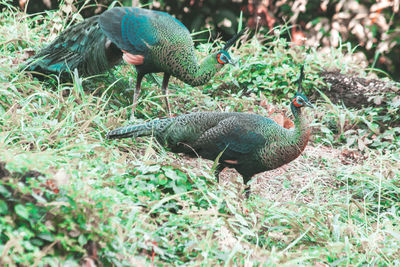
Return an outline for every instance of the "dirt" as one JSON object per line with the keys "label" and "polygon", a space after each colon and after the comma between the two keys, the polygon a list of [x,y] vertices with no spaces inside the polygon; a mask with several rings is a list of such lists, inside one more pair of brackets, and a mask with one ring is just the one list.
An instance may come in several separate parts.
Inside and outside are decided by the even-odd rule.
{"label": "dirt", "polygon": [[364,106],[376,106],[385,105],[393,99],[389,95],[396,95],[400,90],[399,85],[392,82],[385,82],[381,80],[361,78],[361,77],[342,74],[338,71],[327,71],[320,74],[323,79],[329,86],[329,88],[324,88],[323,91],[333,103],[340,103],[342,102],[348,107],[360,108]]}
{"label": "dirt", "polygon": [[[330,191],[332,187],[335,187],[336,182],[332,179],[334,170],[325,167],[325,162],[341,164],[341,151],[324,146],[307,146],[304,152],[295,160],[281,167],[274,170],[264,172],[254,176],[251,182],[251,192],[262,197],[275,202],[293,202],[308,203],[316,198],[321,202],[327,202],[328,195],[325,191]],[[209,174],[213,164],[211,161],[199,158],[190,158],[179,155],[175,156],[180,165],[187,167],[196,175],[204,175],[207,171]],[[220,175],[220,185],[228,187],[235,187],[235,191],[243,190],[242,179],[240,175],[233,169],[226,168]]]}

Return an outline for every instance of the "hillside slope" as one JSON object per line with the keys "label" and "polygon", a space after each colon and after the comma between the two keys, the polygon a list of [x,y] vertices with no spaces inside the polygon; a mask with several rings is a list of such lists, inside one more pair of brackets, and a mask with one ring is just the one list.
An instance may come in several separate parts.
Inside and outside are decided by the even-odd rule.
{"label": "hillside slope", "polygon": [[[128,77],[136,75],[129,66],[120,66],[110,76],[82,80],[77,75],[73,84],[59,84],[55,78],[50,82],[42,82],[18,70],[21,63],[37,49],[54,38],[64,25],[57,12],[28,17],[21,13],[7,11],[0,14],[0,83],[0,263],[4,265],[86,264],[128,266],[173,264],[178,265],[213,265],[236,264],[241,266],[282,264],[291,265],[400,265],[400,221],[399,214],[400,156],[399,99],[393,96],[382,106],[352,109],[334,103],[317,89],[325,87],[319,74],[323,69],[338,69],[347,74],[366,75],[343,48],[324,54],[298,47],[293,48],[283,39],[272,37],[262,44],[258,35],[231,53],[240,59],[238,67],[228,67],[204,87],[192,88],[176,80],[172,79],[170,100],[175,114],[199,111],[230,111],[253,112],[282,121],[289,114],[288,101],[295,91],[298,66],[304,62],[306,75],[305,88],[307,94],[312,96],[317,109],[305,111],[313,128],[312,141],[299,158],[282,168],[257,175],[252,182],[253,194],[249,201],[242,197],[240,176],[232,170],[225,171],[221,183],[216,185],[212,172],[212,162],[201,159],[190,159],[173,154],[158,146],[152,138],[110,141],[104,137],[108,130],[128,123],[132,91],[126,90]],[[165,116],[159,89],[160,76],[155,75],[155,81],[148,79],[143,82],[143,91],[138,107],[138,121]],[[199,45],[199,54],[206,54],[213,48],[209,45]]]}

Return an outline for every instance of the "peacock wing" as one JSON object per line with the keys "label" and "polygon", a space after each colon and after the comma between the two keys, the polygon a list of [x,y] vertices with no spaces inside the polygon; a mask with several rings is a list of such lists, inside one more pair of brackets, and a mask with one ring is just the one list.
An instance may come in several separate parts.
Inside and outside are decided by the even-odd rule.
{"label": "peacock wing", "polygon": [[224,151],[222,158],[224,160],[234,160],[243,159],[243,156],[251,154],[257,149],[266,146],[267,140],[262,134],[257,132],[257,123],[252,118],[238,117],[234,116],[223,120],[214,127],[204,132],[194,145],[195,148],[201,148],[204,156],[211,159],[215,159],[221,151]]}
{"label": "peacock wing", "polygon": [[150,47],[155,45],[159,41],[157,37],[157,30],[154,26],[153,21],[157,19],[158,16],[162,16],[162,12],[156,12],[144,9],[138,8],[117,7],[109,10],[100,15],[99,24],[101,28],[107,37],[121,49],[133,54],[144,54]]}

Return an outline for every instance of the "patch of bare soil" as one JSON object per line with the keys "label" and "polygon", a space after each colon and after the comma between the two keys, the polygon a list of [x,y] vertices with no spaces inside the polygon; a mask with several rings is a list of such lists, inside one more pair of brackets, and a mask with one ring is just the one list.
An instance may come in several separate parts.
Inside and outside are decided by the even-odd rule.
{"label": "patch of bare soil", "polygon": [[378,106],[382,104],[386,104],[392,100],[391,97],[387,97],[388,93],[395,95],[400,91],[399,84],[392,82],[385,82],[381,80],[373,79],[368,79],[355,76],[342,74],[338,71],[333,71],[329,72],[327,71],[320,74],[326,83],[330,85],[330,88],[325,88],[324,92],[333,102],[337,103],[342,101],[348,107],[360,108],[363,106]]}
{"label": "patch of bare soil", "polygon": [[[288,202],[299,203],[326,203],[331,196],[332,188],[337,188],[338,184],[336,178],[339,172],[346,168],[351,168],[358,164],[362,163],[363,156],[358,152],[345,149],[341,150],[325,146],[312,144],[307,146],[304,152],[295,160],[279,168],[261,173],[257,175],[250,181],[251,187],[251,194],[260,196],[270,201],[284,203]],[[120,160],[123,162],[133,155],[137,157],[144,157],[146,153],[158,163],[164,156],[170,157],[167,164],[179,168],[186,169],[191,175],[213,177],[211,171],[213,163],[212,161],[200,158],[191,158],[184,155],[169,152],[160,158],[158,154],[155,150],[149,148],[146,144],[129,146],[129,153],[121,153],[126,156]],[[237,173],[234,169],[225,168],[220,177],[220,185],[230,189],[236,192],[243,192],[244,187],[241,175]],[[122,152],[126,149],[121,147]]]}
{"label": "patch of bare soil", "polygon": [[330,166],[336,160],[339,165],[339,159],[340,151],[335,149],[323,146],[307,146],[304,152],[295,160],[279,168],[267,172],[261,173],[254,177],[252,187],[252,192],[272,201],[277,202],[296,202],[307,203],[317,201],[326,203],[329,196],[328,191],[335,186],[335,182],[331,167],[327,168],[326,162],[330,162]]}
{"label": "patch of bare soil", "polygon": [[[309,145],[302,154],[295,160],[277,169],[261,173],[253,177],[251,184],[251,192],[262,197],[275,202],[293,202],[308,203],[316,200],[320,202],[326,202],[329,196],[328,191],[335,187],[336,182],[333,178],[337,169],[332,167],[342,165],[340,159],[342,151],[324,146],[311,146]],[[189,167],[194,174],[199,175],[204,175],[204,172],[211,172],[213,162],[199,158],[190,158],[183,156],[177,156],[177,161],[184,166]],[[226,168],[220,175],[220,184],[224,186],[230,187],[234,186],[237,192],[244,188],[242,184],[242,177],[233,169]]]}

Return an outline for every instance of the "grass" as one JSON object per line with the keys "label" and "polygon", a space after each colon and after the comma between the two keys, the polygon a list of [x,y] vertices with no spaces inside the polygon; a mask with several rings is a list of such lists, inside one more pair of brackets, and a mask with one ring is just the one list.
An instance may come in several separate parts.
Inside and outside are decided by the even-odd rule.
{"label": "grass", "polygon": [[[241,191],[241,178],[233,171],[225,171],[221,184],[217,184],[212,174],[212,162],[200,159],[191,159],[172,154],[160,147],[150,138],[109,141],[104,138],[107,131],[128,122],[131,96],[120,83],[112,84],[108,79],[77,79],[71,84],[43,83],[17,70],[30,50],[35,50],[54,37],[64,26],[51,21],[55,12],[31,17],[15,11],[0,13],[1,86],[0,91],[0,245],[0,262],[4,265],[48,265],[90,263],[121,266],[142,265],[289,265],[399,265],[400,251],[399,200],[400,168],[398,106],[352,110],[332,103],[318,94],[314,88],[323,89],[323,84],[318,74],[321,69],[338,69],[363,75],[364,71],[353,62],[350,51],[344,52],[345,48],[333,49],[327,54],[302,48],[291,48],[285,40],[273,36],[263,44],[262,37],[250,39],[238,49],[233,49],[234,56],[240,58],[239,67],[226,67],[205,86],[192,88],[175,79],[170,82],[173,112],[178,114],[205,110],[252,112],[267,116],[272,109],[290,114],[287,110],[288,100],[295,91],[299,64],[306,64],[306,93],[315,95],[316,110],[306,110],[313,129],[313,136],[307,149],[298,159],[279,169],[257,175],[252,183],[253,197],[244,201]],[[165,116],[164,106],[158,84],[146,79],[138,107],[138,121]],[[113,72],[117,79],[134,75],[128,66],[120,66]],[[199,55],[205,55],[212,48],[208,45],[200,45]],[[269,103],[260,105],[260,98]]]}

